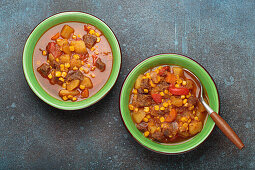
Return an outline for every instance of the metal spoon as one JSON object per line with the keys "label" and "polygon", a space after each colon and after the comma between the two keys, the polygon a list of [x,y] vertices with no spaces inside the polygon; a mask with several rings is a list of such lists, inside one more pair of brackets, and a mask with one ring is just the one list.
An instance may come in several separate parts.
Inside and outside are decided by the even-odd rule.
{"label": "metal spoon", "polygon": [[191,74],[192,77],[196,78],[197,82],[197,83],[200,87],[201,90],[200,91],[198,96],[201,102],[215,123],[220,129],[229,139],[232,142],[240,149],[241,149],[245,146],[244,145],[241,140],[238,136],[233,130],[227,123],[224,119],[211,109],[209,105],[204,101],[203,96],[203,87],[200,81],[197,76],[196,76],[190,71],[186,69],[185,70],[186,72],[190,74]]}

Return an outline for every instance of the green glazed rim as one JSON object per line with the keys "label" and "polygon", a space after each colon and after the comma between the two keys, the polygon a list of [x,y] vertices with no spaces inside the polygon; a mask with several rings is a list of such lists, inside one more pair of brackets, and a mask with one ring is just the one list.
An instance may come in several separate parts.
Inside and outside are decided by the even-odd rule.
{"label": "green glazed rim", "polygon": [[207,71],[199,64],[195,61],[185,56],[176,54],[159,54],[154,56],[153,56],[146,59],[137,65],[129,74],[123,84],[122,89],[120,95],[120,110],[121,116],[125,125],[127,129],[130,133],[140,144],[148,149],[159,153],[168,154],[178,154],[186,152],[192,150],[202,143],[209,135],[213,129],[215,125],[214,121],[208,116],[205,124],[201,132],[190,139],[184,142],[177,143],[171,144],[161,144],[153,141],[145,137],[136,127],[133,121],[128,107],[130,94],[136,80],[139,75],[144,73],[149,69],[161,65],[178,65],[183,67],[193,72],[200,80],[208,95],[210,106],[214,111],[219,112],[219,98],[217,89],[215,84],[213,80]]}
{"label": "green glazed rim", "polygon": [[[52,16],[46,19],[37,26],[32,32],[28,38],[24,48],[23,57],[23,70],[27,81],[30,87],[37,96],[45,102],[54,107],[65,110],[75,110],[85,108],[97,102],[105,96],[111,89],[115,83],[118,77],[120,71],[121,65],[121,52],[120,47],[118,41],[116,37],[110,28],[101,20],[96,17],[86,13],[80,12],[64,12]],[[33,71],[33,54],[35,46],[37,42],[44,33],[49,29],[54,26],[66,22],[76,22],[87,23],[93,25],[99,29],[104,35],[108,41],[111,47],[113,55],[113,64],[111,73],[109,78],[105,85],[94,95],[84,100],[76,102],[66,101],[62,101],[53,97],[43,90],[43,89],[38,82]]]}

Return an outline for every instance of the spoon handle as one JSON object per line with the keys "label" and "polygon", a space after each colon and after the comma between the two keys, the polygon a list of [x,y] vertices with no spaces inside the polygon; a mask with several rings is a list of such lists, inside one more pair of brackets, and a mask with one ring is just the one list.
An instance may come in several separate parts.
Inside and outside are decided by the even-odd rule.
{"label": "spoon handle", "polygon": [[240,149],[241,149],[245,146],[244,145],[241,140],[238,136],[233,130],[222,117],[215,112],[212,112],[210,115],[212,119],[213,119],[216,124],[220,129],[229,139],[231,141]]}

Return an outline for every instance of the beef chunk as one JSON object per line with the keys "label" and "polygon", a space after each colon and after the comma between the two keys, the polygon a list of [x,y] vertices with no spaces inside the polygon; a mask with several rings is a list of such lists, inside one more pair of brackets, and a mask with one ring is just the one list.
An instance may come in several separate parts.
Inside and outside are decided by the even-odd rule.
{"label": "beef chunk", "polygon": [[188,103],[192,105],[196,105],[198,101],[198,98],[197,98],[193,96],[191,96],[190,98],[189,96]]}
{"label": "beef chunk", "polygon": [[163,131],[164,136],[168,137],[171,136],[175,136],[177,134],[178,130],[178,123],[174,122],[175,123],[167,123],[163,124],[162,133]]}
{"label": "beef chunk", "polygon": [[95,64],[98,69],[102,72],[105,70],[105,62],[104,64],[100,58],[99,57],[96,61],[96,64]]}
{"label": "beef chunk", "polygon": [[56,62],[58,61],[53,60],[50,64],[51,65],[53,69],[60,70],[60,63]]}
{"label": "beef chunk", "polygon": [[57,58],[62,55],[62,53],[58,44],[54,42],[49,42],[47,46],[46,45],[46,50],[48,53],[49,55],[50,53],[56,58]]}
{"label": "beef chunk", "polygon": [[76,79],[81,80],[85,79],[84,78],[84,76],[81,71],[77,70],[79,71],[73,71],[68,73],[67,77],[67,81],[71,81]]}
{"label": "beef chunk", "polygon": [[139,130],[142,132],[148,131],[147,130],[148,123],[143,122],[141,123],[136,125],[136,126],[138,129]]}
{"label": "beef chunk", "polygon": [[141,88],[144,89],[150,89],[151,85],[150,87],[149,79],[147,77],[146,79],[142,79],[141,84]]}
{"label": "beef chunk", "polygon": [[150,95],[146,95],[138,94],[136,100],[133,101],[133,103],[136,107],[140,107],[151,106],[153,102],[153,100],[151,96]]}
{"label": "beef chunk", "polygon": [[87,34],[83,36],[83,39],[85,43],[85,46],[90,49],[95,45],[97,38],[96,36],[89,34]]}
{"label": "beef chunk", "polygon": [[42,77],[46,78],[48,75],[51,69],[50,70],[50,65],[45,63],[44,63],[39,67],[38,66],[37,70],[41,75]]}
{"label": "beef chunk", "polygon": [[157,131],[152,134],[152,138],[153,138],[157,141],[162,142],[164,139],[164,134],[162,132],[158,131]]}

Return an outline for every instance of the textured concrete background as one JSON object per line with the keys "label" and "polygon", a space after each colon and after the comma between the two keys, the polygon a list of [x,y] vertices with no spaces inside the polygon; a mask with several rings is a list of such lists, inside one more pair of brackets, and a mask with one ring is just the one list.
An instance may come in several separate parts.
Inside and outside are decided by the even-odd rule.
{"label": "textured concrete background", "polygon": [[[255,68],[255,0],[249,0],[206,0],[196,1],[192,0],[152,1],[120,1],[115,0],[105,1],[94,0],[90,1],[46,0],[0,0],[0,7],[0,81],[1,91],[0,105],[1,109],[0,120],[0,169],[18,168],[25,169],[31,168],[42,169],[60,168],[65,169],[123,168],[154,169],[164,168],[185,169],[255,169],[254,120]],[[239,135],[247,147],[240,152],[216,127],[204,143],[195,150],[186,154],[175,156],[167,156],[154,153],[140,146],[130,135],[125,128],[121,120],[118,107],[120,89],[126,75],[136,64],[154,54],[173,52],[187,55],[202,64],[210,73],[214,79],[219,90],[221,102],[221,115]],[[78,111],[63,111],[55,109],[40,100],[29,87],[22,72],[22,53],[25,42],[30,33],[43,19],[59,12],[76,10],[87,12],[99,17],[109,25],[115,33],[120,43],[123,57],[123,63],[120,76],[115,86],[105,98],[97,104],[86,109]]]}

